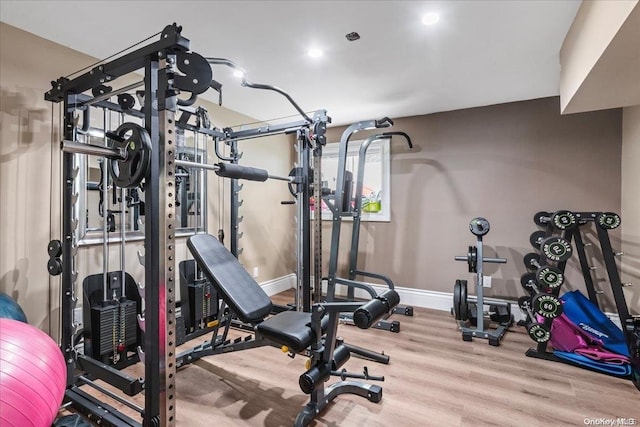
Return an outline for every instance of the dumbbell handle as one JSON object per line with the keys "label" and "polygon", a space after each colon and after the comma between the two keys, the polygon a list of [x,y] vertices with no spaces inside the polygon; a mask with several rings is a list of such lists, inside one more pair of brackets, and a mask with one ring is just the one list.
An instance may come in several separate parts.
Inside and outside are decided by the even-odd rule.
{"label": "dumbbell handle", "polygon": [[[483,257],[482,260],[487,263],[506,263],[507,261],[506,259],[502,258],[491,258]],[[458,261],[468,261],[468,256],[455,256],[455,260]]]}

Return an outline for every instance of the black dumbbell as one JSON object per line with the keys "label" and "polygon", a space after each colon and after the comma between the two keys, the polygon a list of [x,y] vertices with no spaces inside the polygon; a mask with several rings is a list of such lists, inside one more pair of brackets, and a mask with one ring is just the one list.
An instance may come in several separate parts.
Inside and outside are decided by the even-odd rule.
{"label": "black dumbbell", "polygon": [[573,228],[578,225],[577,218],[573,212],[566,210],[559,210],[552,214],[548,212],[544,211],[537,212],[534,216],[534,221],[537,225],[542,226],[551,225],[560,230],[565,230]]}
{"label": "black dumbbell", "polygon": [[[524,264],[526,268],[531,270],[536,269],[536,273],[531,273],[533,282],[544,288],[549,289],[556,289],[562,286],[564,282],[564,276],[561,270],[554,266],[540,265],[540,255],[535,253],[529,253],[524,256]],[[521,283],[526,275],[526,274],[521,277]],[[526,281],[530,281],[528,277]]]}
{"label": "black dumbbell", "polygon": [[596,225],[603,229],[607,230],[611,230],[616,228],[620,226],[621,222],[620,216],[618,214],[610,212],[603,212],[598,214],[595,220]]}
{"label": "black dumbbell", "polygon": [[538,322],[531,309],[531,298],[527,296],[523,296],[518,299],[518,304],[520,308],[527,317],[528,318],[527,331],[531,339],[537,343],[545,343],[549,341],[551,337],[550,329],[542,323]]}

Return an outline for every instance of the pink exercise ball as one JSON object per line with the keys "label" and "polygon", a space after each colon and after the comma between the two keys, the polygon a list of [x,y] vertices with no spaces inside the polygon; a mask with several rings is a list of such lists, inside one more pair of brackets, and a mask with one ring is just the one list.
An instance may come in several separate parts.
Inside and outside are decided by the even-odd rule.
{"label": "pink exercise ball", "polygon": [[5,427],[50,427],[57,415],[66,387],[66,365],[61,351],[52,338],[38,328],[12,319],[0,318],[0,426]]}

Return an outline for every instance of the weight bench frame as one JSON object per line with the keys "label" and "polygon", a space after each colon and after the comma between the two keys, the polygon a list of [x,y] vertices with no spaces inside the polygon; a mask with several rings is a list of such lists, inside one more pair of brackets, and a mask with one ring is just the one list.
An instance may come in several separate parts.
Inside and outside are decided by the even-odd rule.
{"label": "weight bench frame", "polygon": [[[379,308],[386,301],[375,299],[364,304],[360,302],[338,302],[314,304],[311,313],[285,311],[265,319],[271,311],[272,306],[270,298],[231,253],[213,236],[206,234],[198,234],[189,238],[187,244],[203,274],[215,288],[222,303],[219,312],[222,316],[209,342],[193,348],[176,356],[176,366],[180,367],[207,356],[269,345],[277,347],[287,346],[291,356],[300,353],[311,357],[311,368],[301,375],[299,382],[303,392],[310,394],[310,400],[296,417],[294,426],[307,426],[337,396],[345,393],[358,395],[374,403],[381,402],[383,389],[377,385],[344,380],[350,378],[384,380],[384,378],[369,376],[365,368],[364,374],[355,374],[337,370],[349,359],[351,349],[336,338],[340,312],[354,312],[357,326],[364,329],[370,327],[385,311]],[[254,335],[229,341],[227,335],[235,315],[241,321],[254,326]],[[295,320],[299,319],[306,323],[293,325],[288,329],[274,334],[272,326],[287,321],[287,317]],[[290,343],[289,331],[308,334],[308,338]],[[325,388],[324,383],[331,374],[339,376],[343,379]]]}

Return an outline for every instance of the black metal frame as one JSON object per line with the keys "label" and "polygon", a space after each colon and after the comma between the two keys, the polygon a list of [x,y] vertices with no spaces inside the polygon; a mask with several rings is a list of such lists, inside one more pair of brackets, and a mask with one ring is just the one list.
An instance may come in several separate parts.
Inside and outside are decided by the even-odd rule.
{"label": "black metal frame", "polygon": [[[350,186],[344,186],[347,179],[346,163],[348,152],[348,144],[352,135],[359,131],[383,128],[393,126],[393,122],[387,118],[379,120],[372,120],[360,122],[351,125],[343,132],[339,145],[338,164],[335,195],[328,194],[324,195],[323,200],[332,213],[332,226],[331,245],[327,283],[327,301],[336,301],[336,285],[347,285],[347,301],[354,301],[355,287],[364,290],[374,299],[378,294],[369,284],[356,280],[356,276],[368,277],[382,281],[390,290],[395,288],[393,281],[386,275],[364,271],[357,268],[357,260],[359,249],[359,238],[362,210],[362,198],[366,152],[372,142],[383,139],[391,140],[393,136],[403,136],[411,149],[412,143],[408,135],[403,132],[387,132],[370,136],[361,145],[358,157],[358,173],[355,196],[355,206],[351,208],[351,201]],[[349,271],[348,278],[337,277],[341,223],[343,217],[352,217],[353,221],[349,259]],[[387,320],[392,314],[397,313],[409,316],[413,316],[413,307],[399,305],[371,327],[394,332],[400,332],[400,322]],[[352,314],[346,313],[340,317],[344,324],[353,324]],[[322,216],[319,209],[318,216]]]}
{"label": "black metal frame", "polygon": [[[74,141],[88,123],[88,111],[91,106],[124,113],[144,120],[144,126],[151,139],[151,163],[145,179],[145,288],[144,351],[139,352],[145,363],[145,380],[135,379],[101,362],[75,353],[76,332],[72,314],[77,300],[75,293],[77,238],[76,234],[77,218],[73,191],[77,170],[74,163],[75,154],[72,149],[63,153],[62,178],[62,219],[61,348],[67,364],[67,389],[65,400],[80,412],[105,425],[155,426],[175,424],[175,348],[178,337],[176,333],[175,217],[174,194],[176,127],[195,131],[213,137],[218,155],[218,142],[227,142],[237,149],[237,141],[277,134],[297,133],[307,157],[320,155],[329,118],[324,111],[318,111],[312,119],[302,112],[303,120],[279,125],[270,125],[237,131],[230,129],[218,130],[199,120],[195,125],[188,123],[189,116],[198,113],[177,99],[179,81],[191,80],[176,74],[176,68],[187,75],[178,62],[179,55],[199,55],[188,52],[190,43],[181,33],[182,28],[175,24],[165,27],[159,39],[111,61],[102,63],[72,79],[61,77],[52,83],[52,89],[45,93],[45,100],[63,104],[64,118],[63,141]],[[145,401],[141,424],[80,391],[78,380],[91,381],[84,373],[93,378],[103,378],[130,396],[145,389]],[[144,80],[134,86],[143,86],[143,107],[140,111],[128,110],[108,100],[109,96],[92,97],[83,93],[138,70],[144,71]],[[298,179],[302,189],[298,202],[306,206],[302,230],[305,246],[303,265],[304,309],[310,311],[313,291],[311,283],[311,233],[309,207],[312,179],[307,166]],[[232,243],[234,255],[238,255],[239,192],[242,186],[232,179]],[[250,87],[275,91],[285,96],[297,110],[302,111],[289,95],[275,87],[244,82]],[[76,128],[74,111],[84,111],[83,129]],[[236,150],[231,160],[237,162],[240,157]],[[111,95],[127,91],[126,87],[114,91]],[[179,118],[175,115],[179,110],[184,114]],[[198,93],[191,93],[194,100]]]}
{"label": "black metal frame", "polygon": [[[631,315],[625,298],[618,268],[615,258],[616,253],[612,248],[608,230],[596,225],[596,230],[615,304],[630,355],[632,370],[632,379],[637,388],[640,389],[640,320]],[[569,243],[573,238],[589,299],[596,307],[600,307],[597,297],[599,293],[595,288],[590,267],[587,260],[583,238],[580,230],[580,226],[596,220],[602,212],[574,212],[578,222],[578,226],[564,231],[563,236]],[[575,365],[564,359],[560,359],[551,352],[547,351],[547,343],[539,343],[536,348],[531,348],[526,351],[527,356]],[[558,264],[558,268],[564,273],[567,261]],[[553,319],[545,319],[545,326],[550,330]],[[552,235],[552,227],[550,224],[547,229],[547,235]],[[557,297],[561,289],[555,289],[552,293]],[[544,262],[543,256],[540,263]]]}

